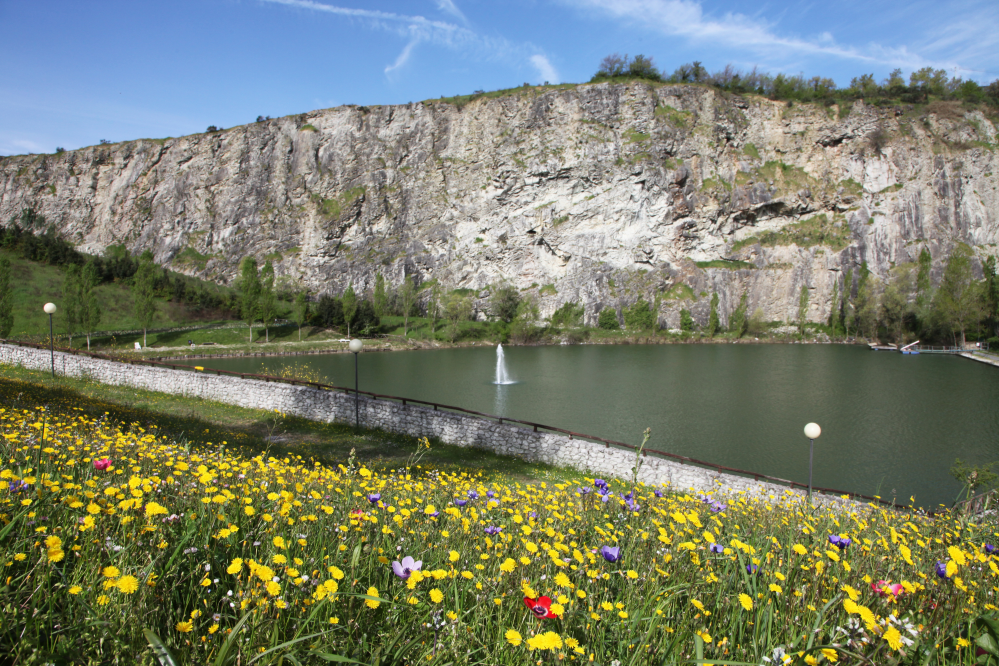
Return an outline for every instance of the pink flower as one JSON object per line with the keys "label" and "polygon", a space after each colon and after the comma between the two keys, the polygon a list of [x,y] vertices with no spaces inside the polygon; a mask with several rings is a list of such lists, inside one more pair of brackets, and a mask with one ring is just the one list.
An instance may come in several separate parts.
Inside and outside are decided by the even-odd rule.
{"label": "pink flower", "polygon": [[94,468],[99,471],[104,471],[111,467],[112,463],[111,458],[104,458],[102,459],[97,459],[93,461]]}
{"label": "pink flower", "polygon": [[891,584],[888,582],[883,580],[878,580],[876,583],[872,583],[871,588],[880,596],[885,596],[889,594],[895,598],[899,597],[903,591],[903,586],[900,584]]}

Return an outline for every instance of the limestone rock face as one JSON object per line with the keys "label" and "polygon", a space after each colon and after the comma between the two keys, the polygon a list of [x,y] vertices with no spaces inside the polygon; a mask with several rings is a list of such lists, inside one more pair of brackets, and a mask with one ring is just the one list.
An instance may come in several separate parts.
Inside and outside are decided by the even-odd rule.
{"label": "limestone rock face", "polygon": [[927,246],[938,266],[956,242],[968,242],[982,258],[999,243],[999,164],[995,124],[979,111],[967,112],[956,103],[938,103],[927,108],[823,107],[736,96],[697,86],[604,83],[560,88],[529,88],[459,106],[432,101],[401,106],[340,107],[177,139],[128,141],[51,155],[0,158],[0,220],[6,223],[28,206],[41,213],[62,235],[91,253],[121,242],[137,253],[150,248],[158,261],[180,271],[223,282],[233,280],[244,255],[273,260],[277,274],[317,293],[372,289],[378,271],[397,286],[406,275],[477,291],[481,310],[488,286],[502,279],[537,296],[543,316],[570,300],[584,303],[589,324],[603,307],[624,307],[641,297],[660,302],[660,323],[677,327],[680,307],[706,322],[711,293],[718,292],[723,323],[745,293],[750,313],[760,307],[768,320],[794,320],[802,284],[811,291],[809,319],[827,319],[834,285],[847,268],[866,261],[875,276],[884,278],[892,266],[913,260]]}

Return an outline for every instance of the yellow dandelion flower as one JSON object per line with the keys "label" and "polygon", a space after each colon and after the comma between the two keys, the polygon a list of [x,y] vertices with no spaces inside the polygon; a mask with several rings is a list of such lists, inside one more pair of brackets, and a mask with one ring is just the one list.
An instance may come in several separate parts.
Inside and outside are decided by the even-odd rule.
{"label": "yellow dandelion flower", "polygon": [[826,658],[830,663],[836,663],[838,660],[838,654],[835,649],[827,648],[823,648],[821,651]]}
{"label": "yellow dandelion flower", "polygon": [[139,582],[136,577],[130,575],[126,575],[117,580],[117,586],[120,592],[127,595],[132,594],[138,590]]}
{"label": "yellow dandelion flower", "polygon": [[510,629],[505,632],[505,637],[508,643],[514,646],[519,646],[522,642],[522,635],[514,629]]}
{"label": "yellow dandelion flower", "polygon": [[739,595],[739,599],[740,603],[744,609],[748,611],[752,610],[753,606],[753,602],[752,598],[748,595],[743,593]]}
{"label": "yellow dandelion flower", "polygon": [[102,573],[104,577],[111,578],[116,578],[121,575],[120,571],[117,567],[111,566],[103,568]]}
{"label": "yellow dandelion flower", "polygon": [[435,588],[430,591],[429,595],[432,601],[436,604],[438,604],[442,602],[444,598],[444,595],[440,589]]}
{"label": "yellow dandelion flower", "polygon": [[187,621],[178,622],[175,626],[175,628],[178,632],[185,633],[190,633],[193,629],[193,622]]}
{"label": "yellow dandelion flower", "polygon": [[902,645],[902,638],[900,633],[896,627],[891,626],[884,632],[883,637],[888,643],[892,650],[899,651]]}
{"label": "yellow dandelion flower", "polygon": [[236,557],[230,564],[227,568],[227,574],[237,574],[241,572],[243,564],[243,559]]}
{"label": "yellow dandelion flower", "polygon": [[[380,601],[376,599],[365,599],[365,605],[372,609],[376,609],[380,606]],[[372,597],[379,597],[379,590],[373,586],[368,588],[366,595]]]}
{"label": "yellow dandelion flower", "polygon": [[73,586],[68,589],[69,594],[73,595],[77,595],[82,591],[82,587],[78,586]]}
{"label": "yellow dandelion flower", "polygon": [[279,584],[272,580],[267,582],[265,586],[267,591],[270,596],[276,596],[281,593],[281,588]]}

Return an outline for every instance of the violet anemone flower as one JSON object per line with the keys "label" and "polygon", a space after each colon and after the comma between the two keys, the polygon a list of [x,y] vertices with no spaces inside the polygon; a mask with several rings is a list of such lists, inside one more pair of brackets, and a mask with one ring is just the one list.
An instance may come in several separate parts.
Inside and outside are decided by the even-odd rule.
{"label": "violet anemone flower", "polygon": [[467,490],[467,495],[470,499],[474,500],[479,498],[479,493],[474,490]]}
{"label": "violet anemone flower", "polygon": [[654,494],[657,498],[661,498],[665,495],[664,494],[660,489],[656,488],[652,490]]}
{"label": "violet anemone flower", "polygon": [[486,496],[487,498],[491,499],[496,496],[496,492],[492,490],[488,490],[490,491],[487,491]]}
{"label": "violet anemone flower", "polygon": [[429,517],[434,518],[432,517],[437,517],[441,514],[440,513],[439,511],[435,511],[430,513],[424,514],[427,515]]}
{"label": "violet anemone flower", "polygon": [[416,561],[410,556],[405,556],[401,562],[393,560],[392,565],[393,572],[402,580],[407,580],[413,572],[421,569],[422,565],[422,561]]}
{"label": "violet anemone flower", "polygon": [[611,547],[606,545],[601,547],[600,552],[604,559],[608,562],[614,563],[620,561],[620,547]]}
{"label": "violet anemone flower", "polygon": [[456,499],[454,503],[455,503],[455,505],[459,507],[463,507],[467,504],[467,500],[460,499]]}
{"label": "violet anemone flower", "polygon": [[723,511],[727,508],[727,505],[716,501],[711,504],[710,509],[713,513],[719,513]]}
{"label": "violet anemone flower", "polygon": [[713,553],[720,554],[724,552],[724,548],[721,544],[715,543],[710,545],[710,551]]}
{"label": "violet anemone flower", "polygon": [[949,579],[946,570],[946,563],[937,560],[935,567],[935,572],[938,577],[944,579]]}
{"label": "violet anemone flower", "polygon": [[987,554],[991,555],[995,553],[997,549],[996,545],[990,544],[986,544],[985,543],[984,548]]}
{"label": "violet anemone flower", "polygon": [[628,509],[633,512],[638,512],[641,508],[641,506],[633,501],[630,497],[625,503]]}
{"label": "violet anemone flower", "polygon": [[592,488],[588,487],[578,487],[578,491],[577,491],[579,494],[584,496],[589,494],[592,492]]}
{"label": "violet anemone flower", "polygon": [[851,539],[844,537],[840,537],[837,535],[830,535],[828,538],[829,542],[841,550],[844,550],[851,545],[852,541]]}
{"label": "violet anemone flower", "polygon": [[605,480],[599,478],[594,480],[594,485],[599,488],[606,488],[607,484]]}
{"label": "violet anemone flower", "polygon": [[747,574],[754,575],[759,573],[759,567],[754,564],[746,565]]}
{"label": "violet anemone flower", "polygon": [[502,531],[502,527],[496,526],[490,526],[485,527],[485,532],[490,535],[496,535]]}
{"label": "violet anemone flower", "polygon": [[381,499],[381,495],[378,493],[368,494],[367,498],[370,503],[374,504],[378,503]]}

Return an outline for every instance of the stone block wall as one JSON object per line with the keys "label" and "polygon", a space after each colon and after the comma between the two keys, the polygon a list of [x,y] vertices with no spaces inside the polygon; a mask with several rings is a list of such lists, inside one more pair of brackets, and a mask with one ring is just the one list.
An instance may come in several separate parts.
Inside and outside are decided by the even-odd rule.
{"label": "stone block wall", "polygon": [[[465,447],[475,447],[528,460],[577,469],[592,475],[630,479],[636,460],[635,452],[548,432],[536,432],[528,428],[473,416],[359,396],[359,413],[361,426],[419,437],[435,438],[445,443]],[[85,378],[103,383],[210,400],[252,409],[277,410],[315,421],[353,423],[355,416],[355,395],[289,384],[144,365],[138,365],[55,352],[55,368],[58,375]],[[668,484],[678,490],[741,492],[778,499],[788,491],[785,487],[649,455],[644,456],[638,479],[648,484]],[[29,369],[48,371],[51,363],[49,351],[0,343],[0,364],[22,366]],[[821,502],[843,503],[839,497],[821,496]]]}

